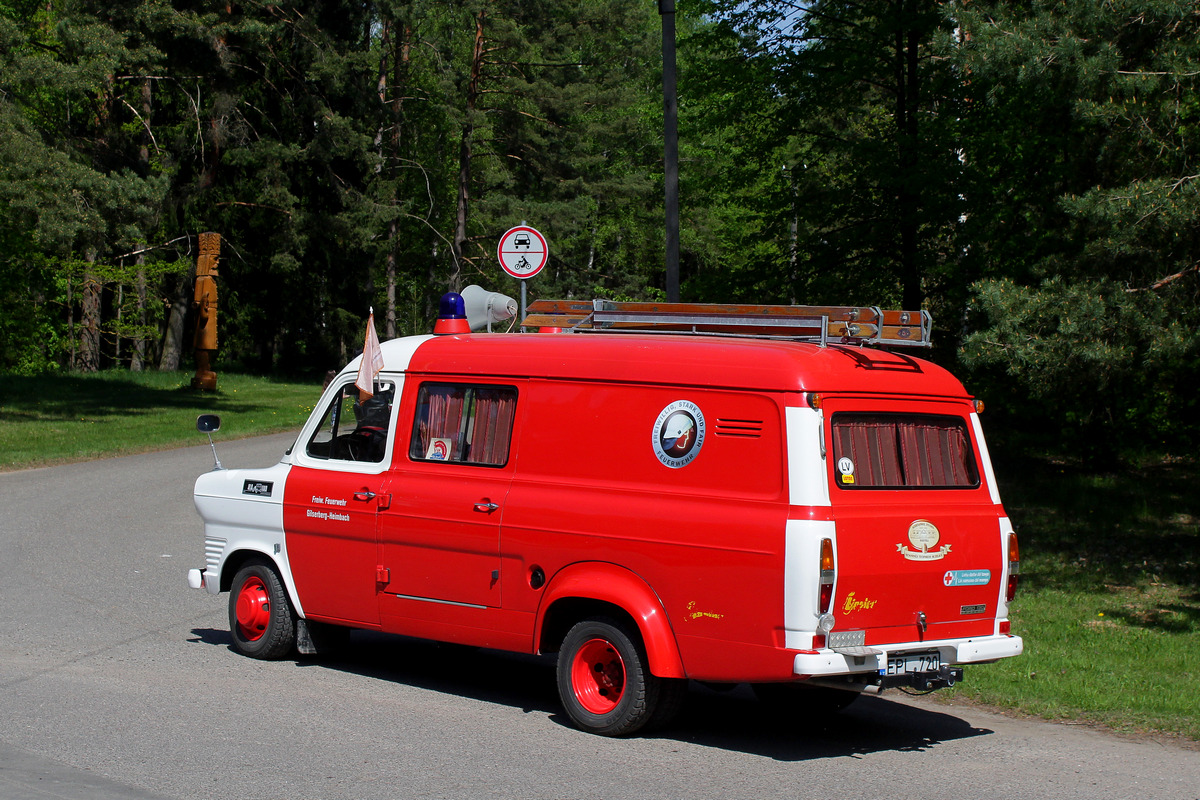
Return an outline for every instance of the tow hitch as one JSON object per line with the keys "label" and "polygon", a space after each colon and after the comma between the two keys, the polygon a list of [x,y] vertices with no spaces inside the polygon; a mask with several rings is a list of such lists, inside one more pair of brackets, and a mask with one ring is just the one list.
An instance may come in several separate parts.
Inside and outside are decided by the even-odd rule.
{"label": "tow hitch", "polygon": [[886,675],[880,676],[880,688],[910,688],[921,691],[931,691],[944,688],[948,688],[963,680],[963,668],[957,667],[942,666],[936,671],[920,672],[896,675]]}

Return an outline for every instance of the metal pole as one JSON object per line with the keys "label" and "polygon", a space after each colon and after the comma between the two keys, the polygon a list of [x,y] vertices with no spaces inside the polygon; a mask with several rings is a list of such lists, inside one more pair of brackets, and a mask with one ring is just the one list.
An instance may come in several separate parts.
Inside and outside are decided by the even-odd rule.
{"label": "metal pole", "polygon": [[662,19],[664,137],[665,237],[666,293],[668,302],[680,302],[679,276],[679,198],[678,175],[678,121],[676,79],[675,20],[675,0],[658,0],[659,12]]}
{"label": "metal pole", "polygon": [[[520,301],[520,320],[522,321],[526,318],[527,300],[527,279],[521,279],[520,288],[521,286]],[[522,219],[521,223],[522,227],[527,226],[527,220]],[[525,330],[524,326],[521,326],[519,331],[524,332]]]}

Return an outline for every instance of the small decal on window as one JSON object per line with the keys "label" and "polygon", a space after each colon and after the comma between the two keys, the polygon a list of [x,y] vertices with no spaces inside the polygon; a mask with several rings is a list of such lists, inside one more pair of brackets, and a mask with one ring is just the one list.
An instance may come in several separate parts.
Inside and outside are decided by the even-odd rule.
{"label": "small decal on window", "polygon": [[854,462],[848,457],[841,457],[837,463],[837,468],[840,474],[840,481],[844,484],[852,484],[855,482],[854,473]]}
{"label": "small decal on window", "polygon": [[452,440],[445,438],[435,438],[430,440],[425,456],[427,460],[448,460],[450,455],[452,444]]}

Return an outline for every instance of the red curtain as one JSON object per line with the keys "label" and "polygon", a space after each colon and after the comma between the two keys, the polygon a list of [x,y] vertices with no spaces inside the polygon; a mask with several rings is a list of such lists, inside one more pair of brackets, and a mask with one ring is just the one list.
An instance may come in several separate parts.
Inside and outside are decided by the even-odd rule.
{"label": "red curtain", "polygon": [[446,439],[452,442],[447,460],[488,465],[503,465],[507,460],[516,401],[516,390],[506,387],[490,388],[434,385],[423,387],[411,452],[412,458],[425,459],[432,439]]}
{"label": "red curtain", "polygon": [[854,415],[840,414],[834,416],[833,427],[835,459],[849,458],[853,466],[854,481],[851,485],[859,487],[916,487],[973,486],[977,482],[969,443],[963,423],[955,418],[888,415]]}
{"label": "red curtain", "polygon": [[506,463],[512,426],[513,414],[515,407],[515,391],[505,388],[498,389],[476,389],[474,395],[475,410],[473,422],[473,436],[468,459],[473,463],[500,465]]}

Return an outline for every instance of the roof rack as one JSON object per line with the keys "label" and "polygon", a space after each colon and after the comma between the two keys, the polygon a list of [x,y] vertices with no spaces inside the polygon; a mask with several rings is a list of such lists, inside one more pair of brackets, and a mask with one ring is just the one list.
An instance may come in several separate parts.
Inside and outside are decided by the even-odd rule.
{"label": "roof rack", "polygon": [[823,345],[834,343],[929,347],[932,318],[927,311],[887,311],[874,307],[809,306],[619,302],[598,299],[590,301],[539,300],[530,305],[521,327],[559,328],[567,332],[653,332],[791,339],[817,342]]}

